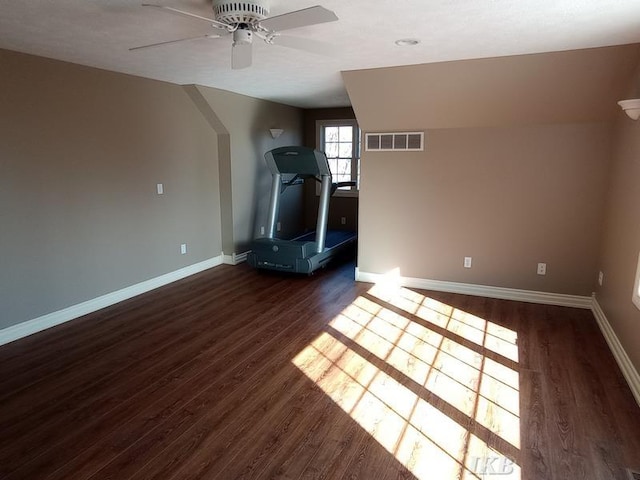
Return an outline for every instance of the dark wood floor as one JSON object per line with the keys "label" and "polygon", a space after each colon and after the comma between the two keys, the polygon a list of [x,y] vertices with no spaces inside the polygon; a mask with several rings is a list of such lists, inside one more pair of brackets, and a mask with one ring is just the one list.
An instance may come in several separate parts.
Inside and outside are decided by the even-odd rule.
{"label": "dark wood floor", "polygon": [[245,266],[222,266],[0,348],[0,479],[108,479],[359,478],[363,479],[410,478],[445,480],[449,478],[592,479],[626,479],[624,466],[640,467],[640,412],[589,311],[379,286],[353,282],[353,266],[335,267],[309,278],[258,274]]}

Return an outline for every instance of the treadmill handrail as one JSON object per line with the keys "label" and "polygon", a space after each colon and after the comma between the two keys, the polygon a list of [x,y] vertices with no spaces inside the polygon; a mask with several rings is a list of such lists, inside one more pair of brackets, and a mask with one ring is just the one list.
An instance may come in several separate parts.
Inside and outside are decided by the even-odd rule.
{"label": "treadmill handrail", "polygon": [[334,182],[332,185],[331,191],[331,195],[333,195],[339,188],[348,186],[351,187],[355,186],[358,184],[354,181],[347,181],[343,182]]}

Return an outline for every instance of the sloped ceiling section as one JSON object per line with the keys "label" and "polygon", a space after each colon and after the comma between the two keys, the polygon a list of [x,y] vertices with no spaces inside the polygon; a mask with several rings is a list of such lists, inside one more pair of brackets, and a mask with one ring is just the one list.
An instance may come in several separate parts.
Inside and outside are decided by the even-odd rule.
{"label": "sloped ceiling section", "polygon": [[624,96],[630,79],[640,59],[640,44],[621,46],[517,56],[448,62],[343,72],[344,81],[359,122],[363,130],[376,131],[414,129],[482,127],[550,123],[606,121],[612,119],[618,108],[616,102]]}

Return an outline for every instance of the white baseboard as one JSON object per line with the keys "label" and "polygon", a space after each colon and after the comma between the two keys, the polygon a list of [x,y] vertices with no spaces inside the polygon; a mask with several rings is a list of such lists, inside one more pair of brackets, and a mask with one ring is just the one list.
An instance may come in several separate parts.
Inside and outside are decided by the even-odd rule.
{"label": "white baseboard", "polygon": [[246,261],[249,251],[238,254],[234,253],[231,255],[223,255],[223,263],[229,265],[237,265],[245,261]]}
{"label": "white baseboard", "polygon": [[592,298],[592,311],[603,335],[635,398],[640,407],[640,375],[632,363],[605,315],[596,298]]}
{"label": "white baseboard", "polygon": [[[462,283],[397,276],[393,276],[392,281],[402,286],[421,289],[502,299],[578,308],[591,309],[592,305],[592,297],[542,292]],[[356,267],[356,280],[371,283],[378,283],[390,279],[387,275],[359,271]]]}
{"label": "white baseboard", "polygon": [[49,328],[112,305],[205,270],[222,264],[223,256],[218,256],[142,282],[60,310],[0,330],[0,346]]}

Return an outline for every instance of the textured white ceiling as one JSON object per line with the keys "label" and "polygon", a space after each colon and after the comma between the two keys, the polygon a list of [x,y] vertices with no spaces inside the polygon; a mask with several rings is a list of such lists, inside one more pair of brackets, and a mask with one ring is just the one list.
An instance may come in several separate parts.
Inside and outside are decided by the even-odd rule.
{"label": "textured white ceiling", "polygon": [[[123,0],[0,0],[0,48],[23,52],[179,84],[199,84],[302,107],[348,106],[349,102],[340,71],[576,49],[640,42],[640,0],[270,0],[271,16],[319,4],[337,13],[339,21],[284,32],[288,34],[329,42],[334,46],[326,57],[254,41],[254,59],[252,68],[234,71],[230,67],[231,39],[199,39],[161,47],[130,52],[130,47],[180,38],[213,33],[213,29],[204,22],[139,6],[143,1]],[[205,16],[212,16],[210,0],[162,0],[162,4],[190,11]],[[411,47],[397,47],[393,41],[408,37],[420,39],[421,44]]]}

